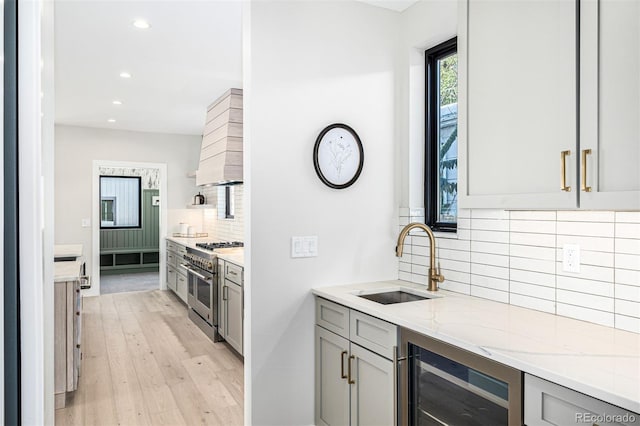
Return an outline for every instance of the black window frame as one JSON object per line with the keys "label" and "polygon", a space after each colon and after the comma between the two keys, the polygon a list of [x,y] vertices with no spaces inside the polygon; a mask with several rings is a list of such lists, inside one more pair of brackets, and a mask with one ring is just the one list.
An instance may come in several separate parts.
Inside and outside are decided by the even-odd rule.
{"label": "black window frame", "polygon": [[450,232],[457,232],[457,222],[438,222],[438,184],[439,156],[438,125],[439,121],[438,112],[439,95],[438,84],[438,61],[457,52],[457,36],[425,51],[425,177],[424,185],[425,195],[424,203],[425,209],[425,224],[435,231]]}
{"label": "black window frame", "polygon": [[142,217],[142,201],[143,197],[142,178],[141,176],[133,176],[111,175],[99,175],[99,202],[102,207],[102,194],[101,190],[102,186],[102,178],[118,178],[137,179],[138,181],[139,194],[138,201],[138,226],[110,226],[102,227],[102,213],[100,208],[98,220],[100,224],[100,230],[104,230],[141,229],[143,228]]}

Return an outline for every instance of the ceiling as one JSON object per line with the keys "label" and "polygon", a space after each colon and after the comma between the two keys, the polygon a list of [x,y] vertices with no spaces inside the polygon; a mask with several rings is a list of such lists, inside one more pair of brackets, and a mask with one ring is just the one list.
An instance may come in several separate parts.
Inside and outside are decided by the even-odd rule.
{"label": "ceiling", "polygon": [[[203,129],[207,106],[230,87],[242,87],[241,1],[207,1],[135,1],[55,0],[55,89],[56,123],[82,126],[156,132],[200,135]],[[152,26],[148,29],[138,29],[132,25],[135,19],[145,19]],[[126,80],[118,75],[125,70],[133,76]],[[122,105],[114,105],[112,101],[121,101]]]}

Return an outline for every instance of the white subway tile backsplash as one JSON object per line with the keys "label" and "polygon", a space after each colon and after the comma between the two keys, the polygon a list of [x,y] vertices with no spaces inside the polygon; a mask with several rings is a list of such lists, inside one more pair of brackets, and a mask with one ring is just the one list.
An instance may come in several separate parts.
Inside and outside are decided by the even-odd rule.
{"label": "white subway tile backsplash", "polygon": [[640,255],[635,255],[615,253],[615,267],[621,269],[636,270],[640,270]]}
{"label": "white subway tile backsplash", "polygon": [[471,262],[474,263],[488,265],[497,266],[505,268],[509,268],[509,257],[502,255],[491,254],[479,252],[471,252]]}
{"label": "white subway tile backsplash", "polygon": [[[612,253],[591,251],[583,250],[581,248],[580,255],[580,261],[582,265],[600,266],[610,268],[614,268],[614,254]],[[558,248],[556,252],[556,257],[558,261],[563,261],[563,248]]]}
{"label": "white subway tile backsplash", "polygon": [[610,327],[614,327],[614,314],[612,313],[569,304],[559,303],[556,303],[556,313],[560,315],[599,324]]}
{"label": "white subway tile backsplash", "polygon": [[623,284],[627,285],[640,286],[640,270],[635,270],[615,269],[615,280],[616,284]]}
{"label": "white subway tile backsplash", "polygon": [[613,235],[614,227],[614,223],[590,222],[579,222],[557,221],[557,233],[561,235],[586,236],[609,237]]}
{"label": "white subway tile backsplash", "polygon": [[[459,210],[458,233],[437,233],[437,255],[446,281],[439,286],[447,290],[583,320],[640,333],[640,212],[562,211],[528,211],[472,210]],[[424,232],[416,232],[407,242],[405,258],[399,262],[399,278],[427,286],[429,242]],[[563,249],[564,244],[579,244],[581,251],[580,273],[563,272]],[[408,216],[410,212],[401,209],[399,217]]]}
{"label": "white subway tile backsplash", "polygon": [[471,218],[471,229],[478,230],[501,231],[509,231],[509,220],[481,219]]}
{"label": "white subway tile backsplash", "polygon": [[501,243],[509,243],[509,233],[507,232],[490,231],[484,230],[476,230],[472,229],[470,238],[474,241],[494,242]]}
{"label": "white subway tile backsplash", "polygon": [[514,305],[549,313],[555,313],[555,301],[550,300],[518,294],[511,292],[509,303]]}
{"label": "white subway tile backsplash", "polygon": [[560,303],[572,304],[578,306],[599,310],[612,313],[614,312],[614,299],[612,298],[574,291],[570,291],[561,289],[557,289],[556,294],[556,300]]}
{"label": "white subway tile backsplash", "polygon": [[538,272],[548,274],[555,274],[555,270],[556,266],[555,261],[549,260],[541,260],[532,258],[514,257],[510,257],[509,259],[512,275],[514,270],[521,270]]}
{"label": "white subway tile backsplash", "polygon": [[640,255],[640,239],[631,239],[617,238],[615,241],[615,253],[631,254]]}
{"label": "white subway tile backsplash", "polygon": [[471,295],[473,296],[491,300],[504,303],[508,303],[509,299],[509,293],[505,291],[501,291],[472,285],[471,288]]}
{"label": "white subway tile backsplash", "polygon": [[555,275],[533,271],[512,269],[510,271],[510,279],[516,281],[542,286],[551,287],[555,287],[556,283],[556,279]]}
{"label": "white subway tile backsplash", "polygon": [[563,262],[557,262],[556,267],[556,272],[558,277],[565,276],[588,280],[595,280],[613,283],[614,279],[614,269],[610,267],[609,268],[605,267],[593,266],[582,264],[579,273],[567,272],[563,270]]}
{"label": "white subway tile backsplash", "polygon": [[513,244],[509,245],[509,252],[511,257],[532,258],[536,259],[554,261],[555,263],[556,257],[556,249],[549,247],[541,247]]}
{"label": "white subway tile backsplash", "polygon": [[564,276],[557,276],[557,288],[559,289],[579,292],[613,298],[614,296],[614,284],[611,282],[606,282],[590,280],[580,278]]}
{"label": "white subway tile backsplash", "polygon": [[616,223],[640,223],[640,211],[637,211],[633,212],[615,212],[615,219]]}
{"label": "white subway tile backsplash", "polygon": [[478,252],[494,254],[501,255],[509,255],[509,245],[504,243],[496,243],[477,241],[471,241],[471,252]]}
{"label": "white subway tile backsplash", "polygon": [[557,211],[557,221],[566,221],[589,222],[614,222],[614,212],[610,211]]}
{"label": "white subway tile backsplash", "polygon": [[581,250],[585,250],[603,252],[614,252],[614,241],[613,234],[609,237],[576,236],[572,235],[557,235],[557,247],[562,248],[564,244],[576,244],[581,246]]}
{"label": "white subway tile backsplash", "polygon": [[640,318],[636,317],[630,317],[616,314],[615,317],[615,327],[624,330],[637,333],[640,333]]}
{"label": "white subway tile backsplash", "polygon": [[472,286],[478,286],[508,292],[509,290],[509,279],[500,279],[500,278],[478,275],[471,274],[471,282]]}
{"label": "white subway tile backsplash", "polygon": [[624,315],[632,317],[640,318],[640,303],[638,302],[618,299],[615,302],[615,313],[617,314]]}
{"label": "white subway tile backsplash", "polygon": [[470,217],[473,219],[508,219],[509,215],[507,211],[501,210],[479,209],[472,209]]}
{"label": "white subway tile backsplash", "polygon": [[615,283],[615,295],[616,299],[626,300],[631,301],[640,301],[640,286],[635,286],[620,284]]}
{"label": "white subway tile backsplash", "polygon": [[549,234],[540,234],[526,233],[510,232],[510,240],[511,244],[524,245],[539,247],[556,247],[556,236]]}
{"label": "white subway tile backsplash", "polygon": [[547,221],[531,221],[521,220],[515,221],[516,220],[510,222],[510,231],[513,232],[531,233],[540,234],[538,233],[547,234],[551,234],[555,235],[556,231],[556,226],[555,222]]}
{"label": "white subway tile backsplash", "polygon": [[469,295],[470,293],[470,284],[447,280],[440,284],[440,288],[458,293]]}
{"label": "white subway tile backsplash", "polygon": [[640,223],[615,223],[615,238],[623,238],[640,239]]}
{"label": "white subway tile backsplash", "polygon": [[399,216],[409,216],[409,213],[410,209],[405,207],[400,207],[399,210]]}
{"label": "white subway tile backsplash", "polygon": [[556,221],[556,211],[510,211],[510,218],[512,221],[521,220],[550,221]]}

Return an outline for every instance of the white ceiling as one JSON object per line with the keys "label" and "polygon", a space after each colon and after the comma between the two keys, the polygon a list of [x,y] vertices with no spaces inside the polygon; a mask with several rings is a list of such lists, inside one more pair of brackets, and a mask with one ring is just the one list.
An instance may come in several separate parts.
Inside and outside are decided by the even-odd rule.
{"label": "white ceiling", "polygon": [[[55,0],[55,71],[56,123],[93,127],[198,135],[202,133],[207,106],[230,87],[242,87],[241,2],[213,0],[207,1],[166,0],[146,1],[92,1]],[[133,20],[144,18],[152,25],[149,30],[141,30],[132,26]],[[133,78],[125,79],[118,76],[123,71],[131,72]],[[117,106],[112,104],[112,100],[120,100],[124,104]],[[106,122],[111,118],[116,119],[115,123]]]}

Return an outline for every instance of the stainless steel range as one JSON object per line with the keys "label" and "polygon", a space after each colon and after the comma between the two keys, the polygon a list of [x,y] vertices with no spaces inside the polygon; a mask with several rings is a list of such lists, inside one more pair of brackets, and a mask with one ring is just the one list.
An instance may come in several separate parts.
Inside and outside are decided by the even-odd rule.
{"label": "stainless steel range", "polygon": [[183,256],[186,263],[181,265],[188,273],[188,289],[187,302],[189,309],[189,318],[215,342],[223,340],[218,333],[218,326],[219,314],[218,310],[217,259],[216,250],[226,248],[243,247],[243,242],[211,242],[209,243],[197,243],[195,248],[187,246],[187,253]]}

